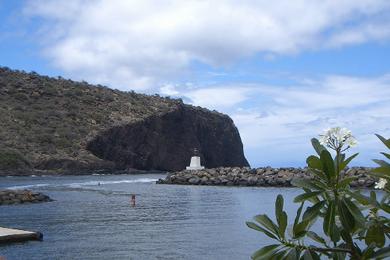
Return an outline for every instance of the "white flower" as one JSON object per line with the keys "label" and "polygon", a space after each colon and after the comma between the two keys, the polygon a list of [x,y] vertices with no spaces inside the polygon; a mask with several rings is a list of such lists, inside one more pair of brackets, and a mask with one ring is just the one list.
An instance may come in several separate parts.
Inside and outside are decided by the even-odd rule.
{"label": "white flower", "polygon": [[380,178],[378,182],[375,183],[375,189],[384,189],[385,185],[386,187],[387,181],[387,180],[383,178]]}
{"label": "white flower", "polygon": [[356,140],[352,135],[351,131],[346,128],[334,127],[335,128],[330,128],[326,130],[320,135],[320,139],[319,140],[322,145],[325,145],[334,150],[341,149],[344,145],[348,145],[346,149],[353,147],[357,145],[357,141]]}
{"label": "white flower", "polygon": [[349,138],[348,138],[346,142],[349,147],[355,147],[358,143],[354,137],[352,136]]}

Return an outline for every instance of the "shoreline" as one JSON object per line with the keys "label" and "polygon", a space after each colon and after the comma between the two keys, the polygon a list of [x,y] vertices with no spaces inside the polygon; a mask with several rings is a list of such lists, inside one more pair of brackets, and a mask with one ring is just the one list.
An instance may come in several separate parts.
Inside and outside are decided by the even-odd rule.
{"label": "shoreline", "polygon": [[142,170],[133,169],[129,170],[105,170],[83,171],[84,170],[76,171],[78,170],[72,171],[54,171],[36,170],[24,172],[14,171],[0,171],[0,178],[5,177],[39,177],[62,176],[88,176],[111,175],[132,175],[155,174],[167,174],[169,171],[149,170]]}
{"label": "shoreline", "polygon": [[[221,186],[244,186],[267,187],[293,187],[291,181],[296,178],[301,178],[310,179],[312,177],[307,168],[295,168],[291,167],[285,168],[259,167],[261,168],[237,167],[221,167],[219,168],[196,170],[185,170],[168,174],[165,179],[160,179],[155,183],[160,184],[194,185]],[[372,168],[368,167],[352,167],[342,172],[348,176],[352,176],[356,177],[356,180],[352,181],[350,186],[357,188],[369,188],[373,187],[377,179],[369,175],[369,173]]]}
{"label": "shoreline", "polygon": [[[0,178],[15,177],[48,177],[71,176],[88,176],[131,175],[160,174],[165,175],[165,179],[159,179],[156,184],[198,185],[219,186],[239,186],[243,187],[247,186],[264,187],[294,187],[291,183],[292,179],[297,178],[311,178],[310,172],[308,174],[307,168],[293,167],[281,167],[275,168],[268,166],[266,167],[253,168],[247,167],[229,167],[209,168],[201,170],[185,170],[174,172],[151,170],[138,170],[134,169],[120,170],[74,171],[68,172],[39,171],[20,173],[22,172],[14,173],[10,172],[6,175],[0,174]],[[372,167],[351,167],[342,172],[349,176],[355,176],[356,180],[351,183],[351,187],[364,188],[369,188],[373,187],[377,179],[368,175]]]}

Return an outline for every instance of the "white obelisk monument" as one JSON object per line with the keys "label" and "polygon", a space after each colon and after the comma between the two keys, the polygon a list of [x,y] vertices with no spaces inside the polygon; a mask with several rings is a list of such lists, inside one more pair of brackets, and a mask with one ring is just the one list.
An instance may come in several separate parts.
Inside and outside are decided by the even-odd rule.
{"label": "white obelisk monument", "polygon": [[191,157],[190,166],[188,166],[187,165],[186,170],[201,170],[205,168],[206,167],[202,166],[201,167],[200,156],[198,156],[198,150],[196,149],[194,149],[194,155]]}

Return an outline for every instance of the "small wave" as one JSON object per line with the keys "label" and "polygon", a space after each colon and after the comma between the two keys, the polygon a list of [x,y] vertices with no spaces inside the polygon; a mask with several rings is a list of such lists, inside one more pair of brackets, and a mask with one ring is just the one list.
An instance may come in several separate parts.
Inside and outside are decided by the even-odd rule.
{"label": "small wave", "polygon": [[127,180],[109,181],[90,181],[86,182],[72,183],[66,185],[69,186],[73,188],[78,188],[84,186],[90,186],[107,185],[112,184],[131,183],[142,183],[155,182],[159,179],[145,178],[141,178],[139,179],[131,180]]}
{"label": "small wave", "polygon": [[31,188],[46,187],[50,185],[48,184],[33,184],[29,185],[20,185],[16,186],[6,187],[6,189],[27,189]]}
{"label": "small wave", "polygon": [[80,188],[86,186],[91,186],[108,185],[112,184],[131,183],[144,183],[155,182],[159,179],[149,178],[139,178],[141,179],[128,180],[106,181],[100,181],[98,180],[94,181],[90,181],[73,183],[65,184],[67,183],[59,184],[55,184],[41,183],[37,184],[21,185],[6,187],[6,189],[30,189],[44,187],[52,186],[57,187],[61,187]]}

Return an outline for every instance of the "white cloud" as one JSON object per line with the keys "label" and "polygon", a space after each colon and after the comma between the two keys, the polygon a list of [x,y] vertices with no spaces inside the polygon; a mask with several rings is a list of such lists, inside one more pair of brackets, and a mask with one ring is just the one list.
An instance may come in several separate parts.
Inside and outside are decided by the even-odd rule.
{"label": "white cloud", "polygon": [[162,95],[169,96],[175,96],[179,94],[179,91],[176,90],[175,86],[174,86],[171,84],[167,84],[161,87],[160,88],[160,92]]}
{"label": "white cloud", "polygon": [[220,110],[224,110],[232,107],[239,104],[244,101],[248,99],[250,94],[252,90],[250,87],[235,87],[232,86],[228,87],[214,87],[197,89],[182,93],[182,95],[186,97],[190,100],[193,105],[206,107],[212,109]]}
{"label": "white cloud", "polygon": [[390,120],[390,75],[386,75],[376,78],[361,78],[337,76],[329,76],[319,80],[304,80],[308,83],[297,84],[286,89],[275,86],[258,86],[257,91],[257,97],[261,96],[271,102],[265,105],[255,99],[248,99],[247,103],[251,103],[251,109],[245,110],[229,111],[240,132],[246,150],[255,152],[249,152],[249,160],[256,164],[269,164],[276,163],[283,164],[283,155],[290,160],[284,163],[299,162],[304,165],[305,156],[312,152],[310,144],[310,139],[317,136],[323,129],[334,126],[343,126],[351,129],[359,141],[359,147],[353,150],[361,152],[361,156],[354,163],[364,165],[370,164],[370,159],[378,157],[383,148],[374,135],[378,133],[390,138],[390,128],[388,124]]}
{"label": "white cloud", "polygon": [[196,61],[215,66],[223,66],[261,52],[265,53],[264,57],[272,57],[304,51],[308,49],[328,48],[379,40],[388,40],[390,35],[390,21],[386,16],[390,9],[390,2],[386,0],[361,0],[317,1],[307,0],[265,1],[239,1],[227,0],[223,1],[169,0],[165,1],[79,0],[46,0],[27,1],[25,13],[33,17],[40,17],[44,19],[39,38],[42,42],[45,55],[58,67],[74,78],[82,78],[92,82],[106,84],[123,89],[147,89],[158,84],[162,80],[168,80],[184,72],[192,62]]}

